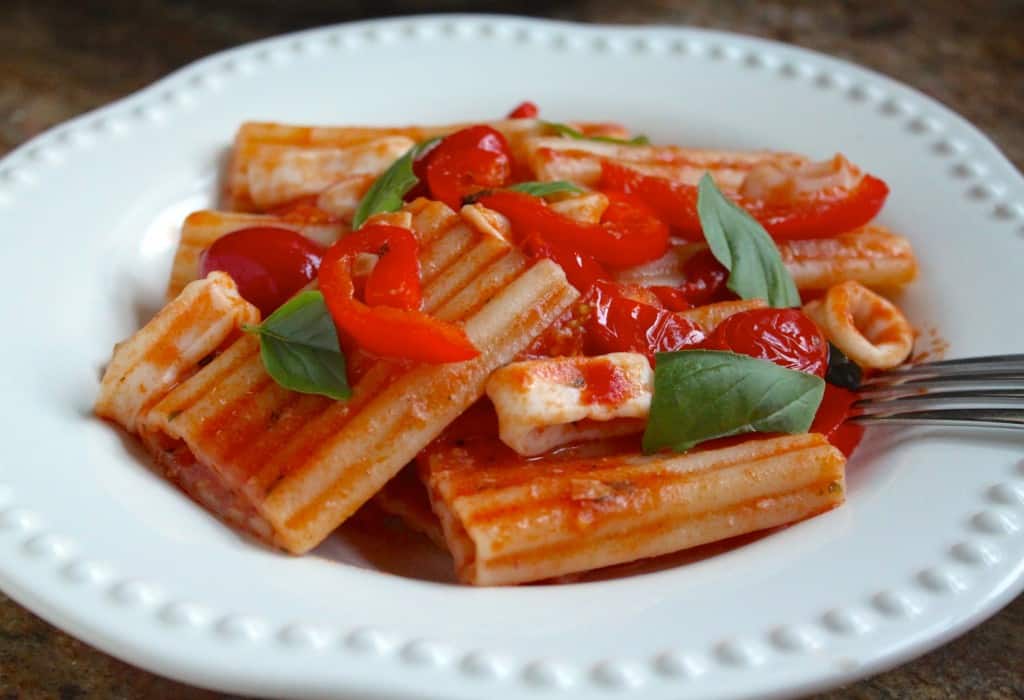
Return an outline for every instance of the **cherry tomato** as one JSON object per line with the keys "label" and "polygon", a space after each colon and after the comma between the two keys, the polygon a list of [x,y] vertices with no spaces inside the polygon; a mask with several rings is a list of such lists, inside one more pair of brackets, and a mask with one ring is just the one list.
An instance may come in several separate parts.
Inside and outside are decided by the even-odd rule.
{"label": "cherry tomato", "polygon": [[717,326],[705,345],[707,349],[726,350],[774,362],[778,365],[824,377],[827,367],[828,346],[821,332],[813,321],[798,309],[763,308],[738,313],[730,316]]}
{"label": "cherry tomato", "polygon": [[846,421],[850,414],[852,403],[858,399],[858,395],[851,391],[827,383],[822,402],[819,407],[810,431],[823,434],[832,444],[849,457],[863,436],[864,427],[857,423]]}
{"label": "cherry tomato", "polygon": [[539,113],[538,107],[532,101],[524,101],[511,111],[508,115],[508,119],[532,118],[536,118]]}
{"label": "cherry tomato", "polygon": [[447,136],[433,149],[426,160],[426,182],[432,196],[456,210],[460,208],[465,197],[485,189],[500,188],[510,182],[512,163],[508,143],[501,133],[489,126],[479,125],[463,129]]}
{"label": "cherry tomato", "polygon": [[231,232],[217,240],[200,255],[200,276],[205,277],[209,272],[217,270],[226,272],[233,278],[243,298],[257,306],[265,318],[316,277],[323,252],[322,247],[292,230],[273,227],[253,227]]}
{"label": "cherry tomato", "polygon": [[709,249],[704,249],[687,259],[683,266],[682,270],[685,277],[681,290],[689,302],[695,306],[699,306],[736,297],[726,286],[729,274],[728,270],[717,260]]}
{"label": "cherry tomato", "polygon": [[590,296],[588,295],[568,309],[550,326],[523,353],[522,358],[558,357],[584,356],[587,343],[587,328],[593,309],[589,304]]}
{"label": "cherry tomato", "polygon": [[589,340],[595,354],[632,351],[645,354],[653,365],[655,353],[679,350],[700,345],[707,339],[699,326],[675,313],[619,295],[614,286],[606,283],[598,283],[592,290],[588,301],[594,308],[588,324]]}

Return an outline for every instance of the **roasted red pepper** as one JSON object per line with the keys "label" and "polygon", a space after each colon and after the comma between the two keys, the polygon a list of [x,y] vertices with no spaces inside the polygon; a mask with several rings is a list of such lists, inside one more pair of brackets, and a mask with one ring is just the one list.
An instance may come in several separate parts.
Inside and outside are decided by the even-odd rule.
{"label": "roasted red pepper", "polygon": [[[801,198],[790,204],[774,204],[732,196],[735,201],[763,225],[770,235],[777,240],[817,238],[829,237],[850,231],[871,221],[883,206],[889,190],[883,180],[865,174],[856,187],[849,190],[826,190]],[[618,164],[606,161],[602,165],[601,188],[637,196],[681,236],[693,240],[703,240],[697,209],[697,187],[656,176],[647,175]]]}
{"label": "roasted red pepper", "polygon": [[387,240],[374,251],[363,250],[359,252],[373,252],[380,257],[367,278],[363,290],[364,301],[370,307],[387,306],[409,310],[419,310],[421,303],[420,272],[417,241],[407,230],[397,227],[378,226],[378,230],[392,228],[404,234],[384,233],[372,234],[368,241],[373,241],[372,236],[387,236]]}
{"label": "roasted red pepper", "polygon": [[521,238],[536,234],[549,243],[592,258],[608,267],[628,267],[655,259],[664,254],[668,247],[668,228],[646,207],[636,199],[615,193],[609,196],[610,202],[599,224],[584,224],[563,216],[546,205],[542,199],[522,192],[503,190],[483,195],[478,200],[482,205],[504,215],[510,220],[513,229]]}
{"label": "roasted red pepper", "polygon": [[[319,271],[319,282],[328,308],[339,331],[361,348],[378,356],[432,363],[464,361],[477,356],[479,352],[460,327],[440,321],[416,309],[419,305],[419,268],[416,256],[417,244],[411,232],[403,228],[384,225],[369,225],[344,237],[325,252]],[[400,304],[405,308],[386,306],[371,306],[356,299],[351,266],[360,253],[372,253],[381,257],[366,283],[368,303],[372,295],[374,300]]]}

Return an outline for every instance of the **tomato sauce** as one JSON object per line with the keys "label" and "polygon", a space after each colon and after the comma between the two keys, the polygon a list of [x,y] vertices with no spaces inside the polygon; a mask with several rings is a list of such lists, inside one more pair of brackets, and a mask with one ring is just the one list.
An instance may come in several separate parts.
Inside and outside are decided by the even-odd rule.
{"label": "tomato sauce", "polygon": [[822,433],[836,447],[848,457],[852,454],[864,435],[864,427],[856,423],[847,421],[851,413],[852,404],[859,399],[855,392],[827,383],[822,402],[809,431]]}
{"label": "tomato sauce", "polygon": [[592,362],[584,363],[582,370],[584,385],[581,398],[584,403],[593,404],[615,404],[627,398],[630,392],[630,383],[620,368],[610,362],[604,361]]}

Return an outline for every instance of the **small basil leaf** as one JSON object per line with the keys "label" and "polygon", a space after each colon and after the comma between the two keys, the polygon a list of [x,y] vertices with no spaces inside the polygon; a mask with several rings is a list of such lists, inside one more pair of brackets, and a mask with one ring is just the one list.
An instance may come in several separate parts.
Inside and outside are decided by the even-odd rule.
{"label": "small basil leaf", "polygon": [[657,353],[652,403],[647,427],[643,437],[643,450],[649,453],[668,447],[681,453],[706,440],[754,432],[801,433],[809,429],[823,397],[825,382],[817,376],[779,366],[769,361],[729,352],[700,350]]}
{"label": "small basil leaf", "polygon": [[413,170],[413,163],[417,157],[440,141],[442,137],[434,137],[415,146],[398,159],[376,179],[359,203],[353,217],[353,229],[359,229],[369,217],[377,213],[397,211],[403,204],[403,198],[419,181]]}
{"label": "small basil leaf", "polygon": [[651,142],[648,137],[644,135],[639,135],[630,139],[623,139],[605,136],[588,136],[568,125],[563,123],[542,121],[543,125],[555,131],[558,135],[575,139],[617,144],[622,145],[647,145]]}
{"label": "small basil leaf", "polygon": [[338,400],[350,398],[351,392],[347,379],[345,358],[340,349],[334,324],[320,291],[305,291],[295,296],[267,318],[260,326],[244,328],[259,336],[262,363],[270,376],[284,388],[302,393],[323,395]]}
{"label": "small basil leaf", "polygon": [[532,181],[513,184],[506,189],[525,193],[537,197],[544,197],[561,193],[573,193],[580,194],[585,191],[576,185],[566,181],[561,181],[541,182]]}
{"label": "small basil leaf", "polygon": [[825,381],[836,386],[853,390],[858,389],[862,380],[862,369],[835,345],[829,342],[828,366]]}
{"label": "small basil leaf", "polygon": [[715,258],[731,273],[726,286],[744,299],[760,298],[766,300],[771,307],[784,308],[799,306],[801,302],[799,294],[774,242],[760,223],[722,194],[709,174],[705,173],[699,182],[697,209],[703,233]]}

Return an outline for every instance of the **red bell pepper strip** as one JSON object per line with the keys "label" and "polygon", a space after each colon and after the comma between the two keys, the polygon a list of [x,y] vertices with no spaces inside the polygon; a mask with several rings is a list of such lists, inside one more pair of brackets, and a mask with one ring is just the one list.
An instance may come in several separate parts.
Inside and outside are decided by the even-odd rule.
{"label": "red bell pepper strip", "polygon": [[[826,238],[850,231],[871,221],[882,207],[890,190],[884,181],[867,174],[851,190],[826,190],[785,205],[773,204],[732,196],[733,200],[762,224],[775,240]],[[697,186],[641,173],[613,162],[603,161],[602,166],[601,188],[631,194],[639,198],[681,236],[691,240],[703,240],[697,209]]]}
{"label": "red bell pepper strip", "polygon": [[[386,306],[409,310],[418,310],[421,304],[420,271],[417,240],[405,228],[380,225],[373,227],[378,230],[365,240],[369,242],[387,238],[376,250],[359,252],[372,252],[380,257],[365,282],[363,296],[366,304],[371,307]],[[393,229],[402,233],[395,233],[386,229]]]}
{"label": "red bell pepper strip", "polygon": [[[356,299],[352,273],[352,264],[359,253],[379,254],[381,258],[367,282],[367,288],[379,290],[373,293],[377,299],[396,298],[406,305],[419,296],[418,265],[409,265],[408,250],[412,249],[415,262],[416,241],[410,231],[400,227],[370,224],[346,236],[329,248],[324,255],[319,272],[319,284],[329,311],[338,329],[362,349],[380,356],[431,363],[458,362],[474,358],[480,353],[462,329],[456,325],[443,322],[415,309],[384,306],[370,306]],[[379,291],[388,283],[396,284],[402,291],[392,296]]]}
{"label": "red bell pepper strip", "polygon": [[610,203],[599,224],[584,224],[564,216],[547,206],[542,199],[521,192],[501,190],[481,196],[477,201],[484,206],[502,214],[510,220],[514,232],[524,237],[535,233],[551,244],[592,258],[608,267],[628,267],[658,258],[668,250],[668,228],[645,206],[634,198],[614,193],[609,196]]}

